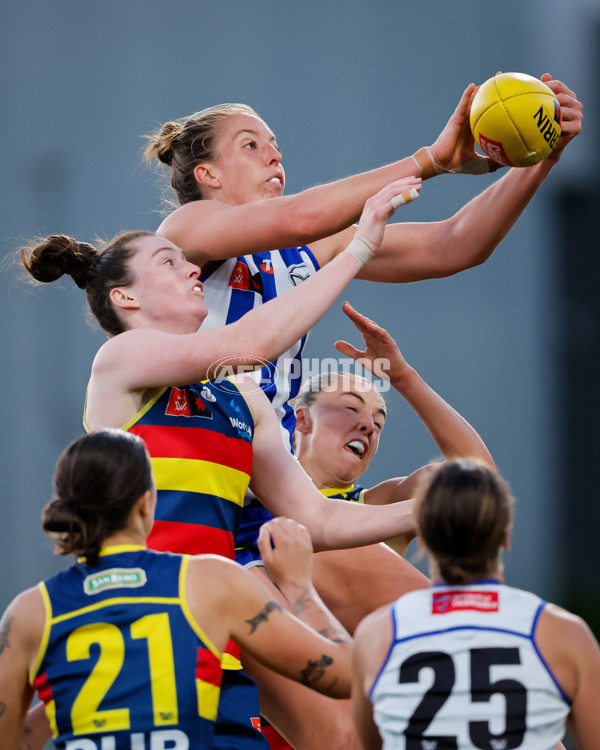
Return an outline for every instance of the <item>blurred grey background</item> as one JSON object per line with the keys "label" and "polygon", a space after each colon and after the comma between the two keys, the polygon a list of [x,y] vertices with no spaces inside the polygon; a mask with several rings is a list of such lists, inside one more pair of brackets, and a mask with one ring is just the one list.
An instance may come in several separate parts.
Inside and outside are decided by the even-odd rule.
{"label": "blurred grey background", "polygon": [[[60,232],[85,240],[111,236],[123,228],[157,228],[163,179],[141,164],[142,136],[163,122],[223,101],[249,102],[274,130],[283,151],[288,193],[401,158],[434,141],[469,81],[480,83],[498,71],[548,72],[567,83],[585,104],[585,127],[492,258],[482,266],[448,279],[398,286],[354,281],[345,297],[392,332],[409,362],[480,431],[518,499],[516,530],[506,569],[509,583],[534,590],[583,614],[599,634],[598,586],[600,514],[595,469],[598,441],[598,281],[599,131],[600,5],[597,0],[505,0],[501,4],[477,0],[356,0],[254,1],[129,0],[97,2],[27,0],[4,4],[0,40],[3,163],[2,252],[6,257],[32,236]],[[40,529],[40,509],[50,498],[53,467],[62,447],[82,432],[81,416],[89,368],[103,337],[86,324],[84,295],[70,282],[33,289],[18,282],[15,267],[0,273],[3,428],[1,443],[0,605],[4,608],[15,593],[68,564],[53,554]],[[366,483],[408,472],[437,456],[435,445],[401,398],[388,396],[390,419]],[[397,219],[428,221],[446,218],[498,177],[447,176],[425,184],[420,200],[398,212]],[[308,357],[334,356],[333,341],[356,336],[337,305],[312,333]]]}

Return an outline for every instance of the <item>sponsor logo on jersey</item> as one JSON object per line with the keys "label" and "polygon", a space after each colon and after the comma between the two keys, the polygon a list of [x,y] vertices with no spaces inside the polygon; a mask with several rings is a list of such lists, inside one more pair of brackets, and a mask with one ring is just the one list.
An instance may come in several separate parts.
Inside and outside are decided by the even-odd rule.
{"label": "sponsor logo on jersey", "polygon": [[84,580],[83,584],[84,592],[88,595],[93,595],[109,589],[122,588],[136,588],[144,586],[147,581],[145,571],[140,568],[114,568],[103,572],[87,576]]}
{"label": "sponsor logo on jersey", "polygon": [[241,420],[236,417],[229,417],[230,424],[236,429],[240,437],[250,440],[252,439],[252,428],[248,424]]}
{"label": "sponsor logo on jersey", "polygon": [[240,261],[237,261],[230,278],[229,285],[233,288],[249,290],[249,276],[250,276],[248,267]]}
{"label": "sponsor logo on jersey", "polygon": [[289,279],[293,286],[297,286],[304,281],[310,276],[310,270],[307,263],[303,262],[289,267],[288,271],[288,275]]}
{"label": "sponsor logo on jersey", "polygon": [[499,609],[499,599],[497,591],[484,591],[459,590],[448,592],[433,592],[432,597],[432,614],[446,614],[453,611],[462,611],[469,610],[485,612],[497,612]]}
{"label": "sponsor logo on jersey", "polygon": [[[170,416],[201,417],[211,419],[213,418],[212,412],[204,402],[201,396],[187,390],[173,387],[169,399],[165,414]],[[216,400],[212,393],[205,387],[201,393],[210,401]],[[205,391],[209,394],[207,397]]]}
{"label": "sponsor logo on jersey", "polygon": [[[247,265],[241,261],[237,261],[230,278],[229,282],[229,286],[235,289],[254,292],[263,295],[263,283],[259,272],[251,275]],[[274,273],[271,269],[270,273]]]}
{"label": "sponsor logo on jersey", "polygon": [[262,271],[270,274],[274,274],[274,270],[272,260],[270,259],[265,259],[260,265],[260,267]]}

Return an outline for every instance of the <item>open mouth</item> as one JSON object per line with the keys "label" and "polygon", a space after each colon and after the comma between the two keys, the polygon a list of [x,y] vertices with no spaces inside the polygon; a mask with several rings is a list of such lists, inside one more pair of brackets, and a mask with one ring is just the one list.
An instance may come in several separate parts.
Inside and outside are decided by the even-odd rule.
{"label": "open mouth", "polygon": [[346,444],[346,448],[348,449],[360,458],[365,454],[366,450],[366,446],[362,441],[358,440],[354,440]]}

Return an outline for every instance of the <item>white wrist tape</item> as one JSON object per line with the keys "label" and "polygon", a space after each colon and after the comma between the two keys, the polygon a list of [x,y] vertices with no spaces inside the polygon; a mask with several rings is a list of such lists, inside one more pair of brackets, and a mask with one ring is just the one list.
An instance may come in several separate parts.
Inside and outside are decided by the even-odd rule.
{"label": "white wrist tape", "polygon": [[345,251],[351,253],[363,266],[376,255],[369,247],[364,240],[362,240],[356,233],[355,235]]}
{"label": "white wrist tape", "polygon": [[396,209],[400,206],[410,202],[417,198],[420,195],[417,189],[413,188],[413,189],[404,192],[393,197],[391,201],[392,206]]}

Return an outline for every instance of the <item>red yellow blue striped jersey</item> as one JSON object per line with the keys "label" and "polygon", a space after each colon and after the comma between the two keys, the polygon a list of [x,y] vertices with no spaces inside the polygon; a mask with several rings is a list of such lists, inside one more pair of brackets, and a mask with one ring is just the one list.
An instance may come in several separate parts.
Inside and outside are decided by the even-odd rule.
{"label": "red yellow blue striped jersey", "polygon": [[245,493],[251,477],[254,422],[249,405],[235,384],[227,378],[167,388],[158,393],[124,428],[140,436],[145,442],[151,456],[157,487],[157,504],[154,526],[148,540],[148,546],[153,549],[189,554],[212,553],[234,559],[234,539],[239,527]]}
{"label": "red yellow blue striped jersey", "polygon": [[82,561],[38,585],[44,601],[46,620],[40,649],[30,680],[43,702],[57,748],[85,748],[89,750],[127,750],[159,747],[179,750],[212,748],[221,676],[221,654],[206,636],[191,614],[185,596],[185,578],[189,560],[187,556],[153,552],[143,547],[132,545],[104,548],[97,565],[90,567]]}

